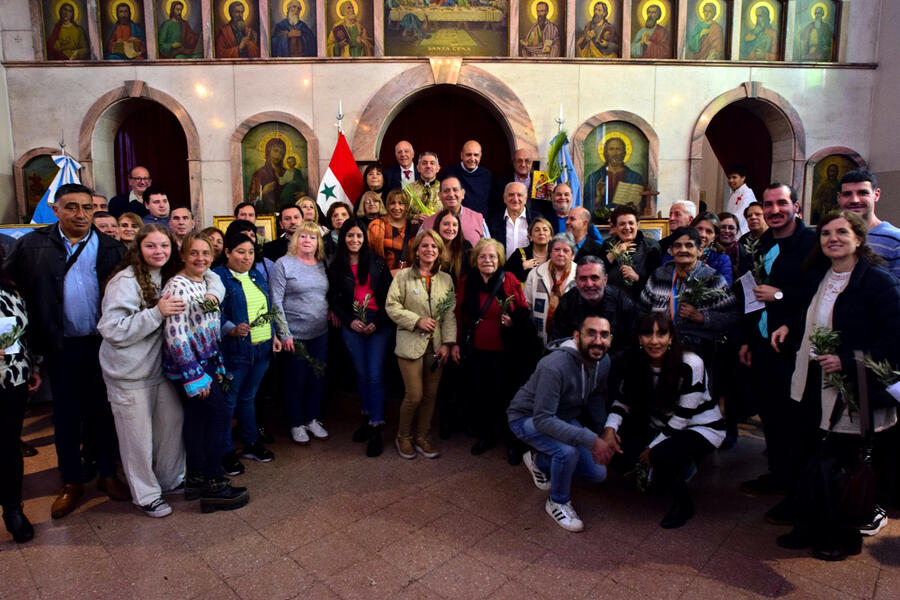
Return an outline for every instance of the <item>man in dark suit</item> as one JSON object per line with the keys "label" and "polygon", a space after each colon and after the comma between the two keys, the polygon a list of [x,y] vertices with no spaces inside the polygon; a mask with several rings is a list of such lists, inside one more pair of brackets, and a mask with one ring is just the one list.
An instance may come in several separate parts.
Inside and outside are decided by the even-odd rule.
{"label": "man in dark suit", "polygon": [[526,205],[527,192],[523,184],[515,182],[511,182],[505,185],[503,197],[506,208],[503,214],[493,218],[489,222],[489,228],[492,238],[504,245],[507,260],[518,248],[528,247],[528,228],[535,216]]}
{"label": "man in dark suit", "polygon": [[59,222],[36,230],[18,240],[9,259],[8,270],[26,302],[30,324],[29,338],[34,352],[44,358],[42,369],[49,378],[52,388],[54,436],[63,487],[52,507],[52,518],[60,518],[73,511],[84,492],[83,484],[91,478],[95,468],[98,475],[97,487],[115,500],[130,500],[128,487],[116,477],[117,441],[113,419],[98,360],[101,338],[97,330],[100,309],[101,287],[125,254],[125,247],[112,237],[101,234],[91,226],[93,207],[90,189],[80,184],[65,184],[57,190],[51,207]]}
{"label": "man in dark suit", "polygon": [[299,207],[292,205],[288,205],[281,209],[279,221],[279,226],[283,233],[275,240],[265,243],[262,248],[263,256],[273,262],[286,255],[290,238],[302,222],[303,218]]}
{"label": "man in dark suit", "polygon": [[117,218],[126,212],[132,212],[141,217],[146,216],[149,212],[144,204],[143,197],[145,191],[151,185],[152,181],[148,170],[142,166],[134,166],[129,173],[129,192],[125,194],[121,194],[114,197],[109,201],[108,208],[108,212],[112,215]]}
{"label": "man in dark suit", "polygon": [[410,142],[403,140],[395,144],[395,157],[397,161],[397,165],[386,168],[384,172],[384,190],[400,189],[415,182],[417,178],[417,172],[413,161],[414,157],[414,149]]}
{"label": "man in dark suit", "polygon": [[576,263],[582,258],[589,255],[601,257],[601,244],[595,241],[589,234],[591,223],[591,216],[589,211],[582,207],[577,207],[570,210],[566,223],[566,232],[572,234],[576,244],[576,254],[574,260]]}

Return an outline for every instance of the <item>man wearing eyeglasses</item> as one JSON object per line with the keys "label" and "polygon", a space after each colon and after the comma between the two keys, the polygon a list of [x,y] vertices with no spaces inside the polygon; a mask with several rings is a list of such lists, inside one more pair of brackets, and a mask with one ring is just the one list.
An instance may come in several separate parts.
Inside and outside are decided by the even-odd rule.
{"label": "man wearing eyeglasses", "polygon": [[151,185],[152,181],[148,170],[142,166],[134,166],[129,173],[129,192],[126,194],[121,194],[114,197],[109,201],[108,208],[108,212],[112,215],[117,218],[126,212],[132,212],[141,217],[147,216],[148,211],[143,202],[143,195],[147,188]]}
{"label": "man wearing eyeglasses", "polygon": [[26,301],[29,319],[28,341],[34,354],[43,357],[41,368],[51,383],[55,443],[63,486],[52,508],[52,518],[60,518],[73,511],[84,492],[83,484],[98,474],[97,487],[115,500],[130,500],[130,494],[126,485],[116,477],[116,433],[98,360],[101,338],[96,327],[100,311],[101,287],[125,254],[125,247],[112,237],[100,234],[91,224],[94,210],[90,189],[80,184],[67,184],[59,187],[51,207],[59,222],[36,230],[18,240],[9,259],[8,271]]}

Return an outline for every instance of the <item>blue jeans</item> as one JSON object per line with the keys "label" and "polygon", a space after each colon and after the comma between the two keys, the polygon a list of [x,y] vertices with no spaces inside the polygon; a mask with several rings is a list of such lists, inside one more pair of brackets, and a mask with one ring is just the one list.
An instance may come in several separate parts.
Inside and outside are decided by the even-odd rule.
{"label": "blue jeans", "polygon": [[[246,446],[251,446],[257,442],[258,434],[255,410],[255,397],[260,383],[269,365],[269,357],[272,346],[272,341],[266,341],[252,346],[249,362],[240,364],[228,370],[230,388],[226,396],[226,403],[230,415],[237,416],[239,429],[242,440]],[[224,453],[235,451],[231,433],[229,430],[224,440]]]}
{"label": "blue jeans", "polygon": [[[319,419],[321,415],[321,404],[324,391],[325,375],[316,376],[310,363],[296,354],[286,353],[285,377],[286,385],[285,392],[291,427],[297,427]],[[319,361],[324,365],[327,359],[328,332],[310,340],[295,340],[295,344],[302,341],[310,355]]]}
{"label": "blue jeans", "polygon": [[391,328],[386,326],[367,336],[353,331],[348,326],[342,326],[340,331],[345,344],[351,357],[357,376],[357,384],[362,406],[362,414],[370,416],[369,424],[376,425],[384,424],[384,404],[385,398],[384,365],[386,356],[391,338]]}
{"label": "blue jeans", "polygon": [[[535,427],[533,417],[524,417],[509,423],[510,429],[520,440],[537,450],[536,466],[545,473],[549,473],[551,482],[550,499],[561,504],[571,501],[571,483],[574,475],[589,482],[598,483],[606,480],[607,472],[606,466],[596,464],[589,449],[572,446],[539,432]],[[580,423],[573,419],[569,424],[581,427]]]}

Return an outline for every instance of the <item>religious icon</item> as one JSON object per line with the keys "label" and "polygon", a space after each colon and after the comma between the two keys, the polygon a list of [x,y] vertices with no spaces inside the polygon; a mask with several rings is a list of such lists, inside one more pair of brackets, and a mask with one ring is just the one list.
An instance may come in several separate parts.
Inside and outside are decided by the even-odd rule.
{"label": "religious icon", "polygon": [[260,58],[259,33],[259,9],[258,0],[216,0],[214,3],[213,18],[215,34],[215,53],[217,58]]}
{"label": "religious icon", "polygon": [[101,36],[104,42],[103,50],[105,59],[120,60],[142,60],[147,58],[143,8],[143,3],[137,0],[108,0],[99,3],[98,10],[101,27]]}
{"label": "religious icon", "polygon": [[315,30],[316,22],[316,4],[314,0],[269,0],[269,12],[271,23],[271,57],[312,57],[317,56],[317,43]]}
{"label": "religious icon", "polygon": [[744,3],[740,40],[740,60],[772,61],[779,60],[781,53],[781,40],[782,6],[781,2],[777,0],[755,0]]}
{"label": "religious icon", "polygon": [[631,204],[640,210],[643,200],[641,194],[644,190],[647,178],[649,145],[643,133],[631,124],[620,121],[611,121],[598,126],[586,138],[584,144],[585,163],[584,168],[585,176],[583,194],[583,206],[596,214],[600,215],[618,205]]}
{"label": "religious icon", "polygon": [[353,0],[329,0],[326,7],[327,15],[327,24],[329,32],[326,44],[326,56],[356,57],[373,55],[373,43],[372,32],[373,24],[371,11],[366,5]]}
{"label": "religious icon", "polygon": [[727,52],[729,4],[726,0],[691,0],[688,14],[687,37],[685,51],[685,58],[696,60],[724,60],[728,58]]}
{"label": "religious icon", "polygon": [[590,0],[578,6],[576,10],[577,17],[576,21],[578,30],[575,43],[575,53],[576,57],[593,58],[616,58],[621,56],[621,2],[614,0]]}
{"label": "religious icon", "polygon": [[677,19],[671,19],[674,15],[672,3],[667,0],[643,0],[631,4],[633,12],[631,19],[631,58],[672,58],[672,37],[669,32],[669,28],[673,22],[678,23]]}
{"label": "religious icon", "polygon": [[53,162],[51,154],[37,155],[26,163],[23,171],[25,196],[24,201],[24,222],[30,222],[37,206],[58,172],[60,168]]}
{"label": "religious icon", "polygon": [[821,218],[829,212],[838,208],[837,197],[840,190],[840,180],[848,171],[859,168],[856,162],[846,155],[838,154],[828,155],[817,163],[813,170],[813,183],[810,216],[810,224],[817,224]]}
{"label": "religious icon", "polygon": [[159,24],[157,28],[158,47],[158,58],[203,58],[202,20],[202,12],[200,3],[196,0],[157,0],[156,7]]}
{"label": "religious icon", "polygon": [[[392,56],[508,56],[508,2],[504,0],[385,0],[384,27],[385,55]],[[544,43],[541,37],[540,52],[535,56],[551,56],[554,30],[561,49],[561,37],[558,23],[563,23],[566,5],[555,0],[523,0],[520,4],[520,30],[527,33],[538,19],[537,8],[538,3],[546,5],[548,17],[546,29],[551,38],[547,54],[543,51]]]}
{"label": "religious icon", "polygon": [[45,38],[46,42],[45,49],[47,60],[81,60],[90,59],[91,55],[86,28],[86,9],[84,0],[44,0],[41,4]]}
{"label": "religious icon", "polygon": [[835,60],[835,34],[837,19],[836,3],[830,0],[800,0],[797,4],[795,21],[796,25],[795,50],[794,59],[798,61],[825,62],[831,62]]}
{"label": "religious icon", "polygon": [[[563,31],[557,23],[564,23],[565,15],[560,13],[554,0],[531,0],[528,12],[519,10],[519,32],[526,32],[519,42],[519,51],[521,57],[558,57],[562,55],[561,45],[564,38]],[[524,2],[521,6],[525,6]]]}
{"label": "religious icon", "polygon": [[308,193],[308,178],[307,145],[305,138],[294,128],[279,122],[268,122],[259,125],[250,130],[241,142],[243,183],[246,201],[254,203],[258,214],[271,214],[288,205],[292,205],[300,197]]}

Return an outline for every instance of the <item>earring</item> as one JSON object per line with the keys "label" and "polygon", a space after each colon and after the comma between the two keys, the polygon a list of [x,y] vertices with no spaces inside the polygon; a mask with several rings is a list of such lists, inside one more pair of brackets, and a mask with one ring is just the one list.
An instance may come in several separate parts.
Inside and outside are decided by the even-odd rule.
{"label": "earring", "polygon": [[670,348],[672,347],[670,343],[667,348],[667,350],[672,349]]}

